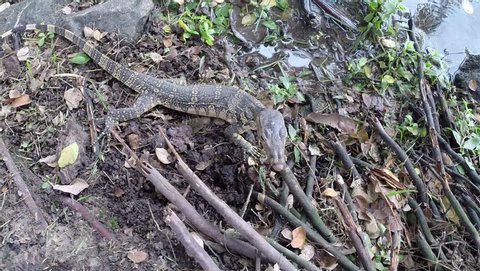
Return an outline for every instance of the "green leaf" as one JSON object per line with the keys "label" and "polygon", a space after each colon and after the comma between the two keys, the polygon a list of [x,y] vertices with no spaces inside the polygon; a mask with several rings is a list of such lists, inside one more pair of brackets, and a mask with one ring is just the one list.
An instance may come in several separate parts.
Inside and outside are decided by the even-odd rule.
{"label": "green leaf", "polygon": [[384,83],[388,84],[392,84],[395,83],[395,78],[388,74],[387,74],[383,76],[382,79],[382,84]]}
{"label": "green leaf", "polygon": [[70,62],[74,64],[83,65],[89,62],[90,61],[90,57],[85,53],[84,52],[80,52],[70,59]]}
{"label": "green leaf", "polygon": [[63,168],[74,163],[77,160],[79,152],[79,148],[78,144],[75,142],[66,147],[61,151],[60,156],[58,162],[58,167]]}
{"label": "green leaf", "polygon": [[296,139],[297,133],[297,132],[295,128],[290,124],[288,126],[288,135],[291,141],[294,141],[295,137]]}
{"label": "green leaf", "polygon": [[465,141],[463,147],[468,150],[479,150],[480,148],[480,136],[476,134],[475,133],[472,137]]}
{"label": "green leaf", "polygon": [[242,19],[241,21],[242,25],[247,26],[253,25],[255,22],[257,18],[253,13],[252,13],[245,15]]}
{"label": "green leaf", "polygon": [[452,129],[452,133],[455,139],[457,144],[460,145],[462,144],[463,138],[457,131],[453,130]]}
{"label": "green leaf", "polygon": [[288,0],[277,0],[277,4],[278,8],[279,8],[283,11],[287,10],[289,8],[289,4]]}
{"label": "green leaf", "polygon": [[215,11],[215,15],[218,17],[227,17],[228,19],[231,8],[231,5],[226,3],[222,3],[224,4],[218,5],[216,6]]}
{"label": "green leaf", "polygon": [[278,28],[276,23],[274,21],[270,20],[265,20],[267,21],[263,21],[262,25],[263,23],[263,27],[264,26],[271,30],[276,30]]}
{"label": "green leaf", "polygon": [[296,145],[294,148],[294,157],[295,163],[299,163],[301,158],[301,154],[299,149]]}
{"label": "green leaf", "polygon": [[42,189],[47,189],[51,187],[50,183],[47,181],[46,181],[42,183],[41,186]]}

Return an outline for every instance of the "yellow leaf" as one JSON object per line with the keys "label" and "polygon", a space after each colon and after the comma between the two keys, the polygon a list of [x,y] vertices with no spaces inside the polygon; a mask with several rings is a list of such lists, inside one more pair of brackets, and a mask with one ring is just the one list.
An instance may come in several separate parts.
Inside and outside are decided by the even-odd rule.
{"label": "yellow leaf", "polygon": [[254,14],[248,14],[244,16],[241,21],[242,25],[247,26],[253,25],[255,22],[257,18],[256,17]]}
{"label": "yellow leaf", "polygon": [[60,154],[60,157],[58,161],[58,167],[63,168],[74,163],[77,160],[79,152],[79,148],[78,144],[75,142],[68,146],[63,149]]}
{"label": "yellow leaf", "polygon": [[259,4],[263,7],[271,8],[275,6],[276,6],[277,2],[276,4],[276,0],[261,0],[263,1]]}

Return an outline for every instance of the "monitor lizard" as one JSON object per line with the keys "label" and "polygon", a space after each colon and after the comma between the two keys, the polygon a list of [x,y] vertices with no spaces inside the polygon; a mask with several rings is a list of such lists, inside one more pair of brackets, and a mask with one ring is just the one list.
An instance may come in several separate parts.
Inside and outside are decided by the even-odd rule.
{"label": "monitor lizard", "polygon": [[203,84],[183,85],[171,80],[161,79],[142,73],[136,72],[111,59],[71,31],[54,25],[42,24],[29,24],[13,28],[0,36],[0,44],[9,36],[16,33],[22,33],[29,30],[36,30],[58,34],[73,43],[83,51],[99,66],[125,85],[141,94],[132,107],[111,110],[106,116],[104,130],[108,133],[115,123],[137,118],[157,105],[160,105],[178,111],[198,115],[219,118],[226,121],[230,124],[225,130],[225,134],[235,143],[253,155],[260,156],[259,149],[243,138],[242,134],[248,130],[257,130],[259,140],[266,154],[268,161],[276,171],[281,171],[285,166],[285,146],[287,133],[283,117],[279,111],[267,108],[253,96],[242,90],[231,86]]}

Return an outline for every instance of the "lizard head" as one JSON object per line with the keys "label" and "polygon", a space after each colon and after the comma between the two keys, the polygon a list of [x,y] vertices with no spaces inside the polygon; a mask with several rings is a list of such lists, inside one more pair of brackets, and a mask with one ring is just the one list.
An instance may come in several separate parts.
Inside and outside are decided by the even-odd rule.
{"label": "lizard head", "polygon": [[275,171],[281,171],[285,166],[285,146],[286,142],[287,132],[282,114],[279,111],[271,109],[264,109],[260,111],[257,117],[257,131],[259,135],[260,141],[267,155],[269,162],[272,166]]}

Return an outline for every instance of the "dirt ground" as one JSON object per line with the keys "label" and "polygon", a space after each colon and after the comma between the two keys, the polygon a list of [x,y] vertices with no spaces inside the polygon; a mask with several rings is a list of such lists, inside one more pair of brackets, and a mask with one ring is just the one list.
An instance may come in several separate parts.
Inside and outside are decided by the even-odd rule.
{"label": "dirt ground", "polygon": [[[100,142],[101,154],[95,155],[90,133],[93,126],[101,133],[103,125],[101,119],[111,109],[131,106],[138,94],[121,84],[94,64],[74,65],[67,60],[80,50],[58,35],[41,48],[36,45],[38,34],[29,34],[24,43],[28,61],[22,60],[13,52],[5,57],[0,71],[2,86],[2,106],[26,94],[25,104],[1,113],[0,132],[34,200],[49,224],[46,233],[39,229],[5,166],[0,167],[0,270],[200,270],[164,221],[164,212],[169,203],[142,175],[128,165],[129,153],[115,138]],[[194,38],[183,43],[175,33],[167,39],[160,34],[165,22],[153,16],[143,38],[133,46],[121,44],[114,33],[108,33],[96,46],[113,59],[139,72],[147,72],[159,78],[174,78],[185,77],[188,83],[228,84],[235,74],[234,85],[241,86],[269,107],[273,106],[272,97],[267,88],[281,72],[276,66],[254,71],[258,67],[277,61],[286,63],[290,52],[299,48],[308,54],[313,64],[324,65],[336,79],[342,76],[344,51],[353,42],[346,39],[343,30],[332,24],[315,31],[302,17],[298,7],[294,7],[294,20],[284,28],[294,40],[310,41],[321,46],[308,46],[304,43],[279,44],[274,58],[266,58],[254,50],[248,51],[235,39],[230,36],[228,45],[220,42],[211,47]],[[264,181],[276,188],[281,188],[280,176],[267,166],[259,165],[224,136],[226,122],[173,111],[159,106],[138,118],[118,125],[116,130],[141,159],[150,163],[173,184],[204,217],[225,230],[230,228],[210,205],[187,185],[173,163],[167,164],[160,161],[154,150],[167,147],[158,130],[163,129],[182,157],[207,185],[236,212],[247,209],[243,218],[264,234],[271,233],[276,218],[271,211],[259,207],[254,199],[246,203],[250,190],[265,192]],[[336,112],[337,106],[361,120],[370,115],[391,114],[392,122],[404,116],[393,114],[402,106],[373,94],[359,93],[331,81],[320,84],[314,72],[303,76],[310,66],[295,67],[287,63],[283,67],[290,76],[297,77],[300,92],[306,97],[306,102],[294,97],[277,105],[283,114],[287,123],[302,131],[301,140],[287,143],[288,158],[294,158],[294,146],[305,153],[313,139],[321,154],[316,161],[314,196],[323,217],[339,239],[347,239],[334,209],[320,193],[332,185],[333,152],[321,141],[338,137],[332,129],[310,131],[303,118],[311,111]],[[91,212],[114,236],[114,241],[107,241],[76,212],[62,204],[60,196],[71,196],[53,188],[54,184],[70,184],[81,181],[89,186],[78,195],[73,197]],[[254,270],[254,263],[232,253],[218,253],[214,248],[205,246],[222,270]],[[61,170],[50,162],[70,142],[78,142],[80,155],[74,165]],[[308,176],[308,162],[304,158],[292,168],[303,186]],[[378,151],[376,165],[387,164],[391,154]],[[328,267],[328,257],[319,253],[310,261]],[[406,252],[407,262],[401,267],[407,269],[417,259],[414,252]],[[458,244],[452,258],[469,249],[467,244]],[[348,149],[353,153],[363,153],[360,145],[351,144]],[[164,56],[159,62],[147,56],[152,52]],[[94,126],[87,106],[89,99],[93,106]],[[278,241],[286,246],[290,242],[280,235]],[[255,134],[247,134],[247,139],[256,144]],[[445,224],[446,232],[457,230]],[[164,12],[164,7],[158,6],[156,12]],[[227,59],[232,50],[234,61]],[[471,259],[466,256],[465,267]],[[371,148],[382,148],[372,143]]]}

